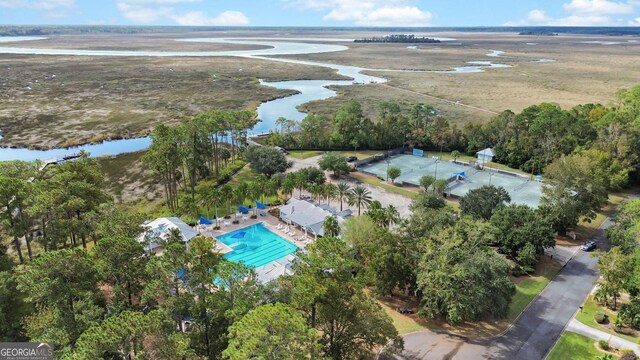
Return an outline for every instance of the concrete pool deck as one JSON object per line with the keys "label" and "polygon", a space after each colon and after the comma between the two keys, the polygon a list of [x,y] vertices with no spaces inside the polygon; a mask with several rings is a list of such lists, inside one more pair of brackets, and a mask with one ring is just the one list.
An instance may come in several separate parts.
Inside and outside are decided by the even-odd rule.
{"label": "concrete pool deck", "polygon": [[279,224],[289,226],[272,215],[265,211],[266,215],[264,216],[260,216],[256,219],[251,219],[250,217],[245,221],[241,220],[239,224],[235,224],[231,223],[235,218],[234,216],[226,220],[231,224],[228,226],[223,226],[218,230],[206,230],[198,227],[197,231],[204,236],[213,238],[216,242],[214,249],[222,254],[225,254],[233,250],[217,239],[217,237],[230,233],[236,230],[251,226],[260,223],[264,223],[265,228],[297,246],[299,248],[304,248],[307,244],[302,241],[295,240],[294,237],[299,237],[304,235],[304,233],[298,229],[291,227],[295,234],[293,237],[275,228]]}

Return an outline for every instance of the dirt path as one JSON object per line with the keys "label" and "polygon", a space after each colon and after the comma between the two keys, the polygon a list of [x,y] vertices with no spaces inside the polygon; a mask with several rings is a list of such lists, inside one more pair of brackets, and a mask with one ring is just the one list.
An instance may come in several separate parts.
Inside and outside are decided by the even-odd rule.
{"label": "dirt path", "polygon": [[494,111],[470,105],[464,104],[459,101],[455,101],[418,92],[411,90],[406,89],[385,84],[379,84],[382,86],[388,87],[397,90],[428,98],[433,99],[444,102],[449,104],[463,107],[471,109],[478,111],[489,113],[494,115],[498,115],[499,113]]}

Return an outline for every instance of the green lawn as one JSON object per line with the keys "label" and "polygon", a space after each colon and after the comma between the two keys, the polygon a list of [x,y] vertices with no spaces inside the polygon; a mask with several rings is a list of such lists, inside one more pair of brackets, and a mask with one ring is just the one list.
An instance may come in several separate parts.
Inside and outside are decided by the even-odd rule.
{"label": "green lawn", "polygon": [[404,189],[402,187],[390,184],[375,178],[369,176],[351,173],[349,176],[358,180],[372,185],[377,186],[389,191],[408,197],[412,199],[419,195],[415,192],[410,190]]}
{"label": "green lawn", "polygon": [[309,158],[323,154],[323,151],[307,150],[308,151],[302,150],[291,150],[293,151],[289,151],[289,155],[292,157],[299,159],[305,159]]}
{"label": "green lawn", "polygon": [[617,316],[614,312],[607,309],[601,306],[594,300],[592,296],[589,296],[583,305],[583,309],[576,314],[576,319],[582,323],[595,329],[620,337],[635,343],[638,343],[638,337],[618,333],[611,329],[596,322],[594,318],[595,311],[603,310],[608,314],[609,323],[614,323]]}
{"label": "green lawn", "polygon": [[638,190],[636,189],[630,189],[623,192],[609,194],[608,201],[605,205],[602,210],[597,213],[597,217],[590,222],[581,221],[578,225],[575,231],[576,233],[577,239],[583,240],[587,240],[591,238],[595,230],[603,223],[606,218],[614,213],[627,194]]}
{"label": "green lawn", "polygon": [[[298,159],[306,159],[317,156],[322,155],[326,151],[318,150],[290,150],[289,153],[290,156]],[[355,152],[356,157],[360,160],[366,159],[375,155],[383,153],[385,151],[377,150],[364,150]],[[345,156],[346,157],[354,155],[354,151],[350,151],[335,151]]]}
{"label": "green lawn", "polygon": [[594,345],[596,341],[576,333],[568,331],[565,331],[560,338],[547,357],[547,360],[587,359],[597,359],[595,358],[604,354],[604,353],[596,349]]}
{"label": "green lawn", "polygon": [[412,317],[399,313],[390,307],[382,303],[380,304],[389,317],[391,318],[395,327],[399,334],[405,334],[426,329],[426,327],[422,325],[415,321]]}
{"label": "green lawn", "polygon": [[516,284],[516,293],[509,308],[507,321],[512,322],[519,316],[529,303],[535,299],[536,297],[559,271],[562,267],[556,263],[544,263],[539,266],[543,267],[538,276],[532,276],[521,281]]}

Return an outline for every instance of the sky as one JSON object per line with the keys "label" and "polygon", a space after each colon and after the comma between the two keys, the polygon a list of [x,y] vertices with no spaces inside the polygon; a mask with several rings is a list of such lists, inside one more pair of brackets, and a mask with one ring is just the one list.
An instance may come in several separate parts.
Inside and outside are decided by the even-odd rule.
{"label": "sky", "polygon": [[474,0],[232,0],[0,0],[0,24],[148,25],[225,26],[540,26],[544,25],[565,26],[640,26],[640,0]]}

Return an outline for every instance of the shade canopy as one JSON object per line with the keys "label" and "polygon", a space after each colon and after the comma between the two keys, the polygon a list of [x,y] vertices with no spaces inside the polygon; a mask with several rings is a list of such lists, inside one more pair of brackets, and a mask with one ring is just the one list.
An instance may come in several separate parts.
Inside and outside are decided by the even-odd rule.
{"label": "shade canopy", "polygon": [[214,223],[216,221],[212,220],[211,220],[201,216],[198,222],[202,225],[209,225]]}
{"label": "shade canopy", "polygon": [[261,203],[256,201],[256,205],[258,209],[266,209],[269,207]]}

